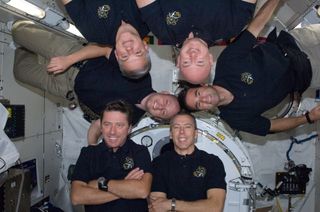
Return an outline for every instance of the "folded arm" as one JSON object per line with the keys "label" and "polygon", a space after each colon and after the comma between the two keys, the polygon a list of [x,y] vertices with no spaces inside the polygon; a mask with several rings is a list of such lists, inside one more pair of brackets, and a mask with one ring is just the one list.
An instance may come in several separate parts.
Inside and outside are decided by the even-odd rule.
{"label": "folded arm", "polygon": [[[175,206],[176,211],[192,212],[195,211],[204,212],[208,211],[212,212],[222,212],[223,210],[225,198],[226,193],[224,189],[221,189],[216,188],[212,189],[207,190],[207,199],[203,199],[195,201],[188,201],[176,200],[176,208]],[[171,209],[171,199],[167,199],[165,193],[159,192],[152,192],[150,195],[150,199],[151,203],[149,206],[149,210],[153,212],[162,211],[170,211]]]}
{"label": "folded arm", "polygon": [[103,204],[114,200],[119,199],[119,197],[109,192],[102,191],[96,188],[91,187],[89,184],[82,181],[73,181],[71,187],[71,200],[74,205],[84,204],[89,205]]}
{"label": "folded arm", "polygon": [[103,204],[121,198],[127,199],[146,198],[150,191],[150,187],[152,179],[151,174],[145,173],[142,169],[136,168],[127,174],[127,176],[122,180],[109,180],[108,185],[108,192],[99,190],[97,180],[93,180],[87,183],[82,181],[78,181],[76,180],[72,182],[71,197],[72,202],[74,205],[83,204],[90,205]]}
{"label": "folded arm", "polygon": [[112,50],[112,48],[107,46],[95,44],[89,44],[78,51],[66,56],[59,56],[51,58],[51,59],[47,67],[49,73],[50,72],[56,74],[64,72],[64,71],[72,65],[76,63],[84,60],[98,57],[105,56],[108,58]]}
{"label": "folded arm", "polygon": [[127,199],[138,199],[136,198],[144,199],[148,196],[150,192],[152,179],[152,175],[149,173],[144,173],[142,178],[139,180],[126,179],[124,180],[110,180],[108,183],[108,190],[112,193],[122,198]]}
{"label": "folded arm", "polygon": [[[275,119],[271,120],[271,123],[270,132],[279,132],[289,130],[297,127],[308,122],[308,121],[305,115],[303,115],[296,117],[292,117]],[[309,113],[310,120],[313,121],[318,121],[320,118],[320,105],[314,107]]]}

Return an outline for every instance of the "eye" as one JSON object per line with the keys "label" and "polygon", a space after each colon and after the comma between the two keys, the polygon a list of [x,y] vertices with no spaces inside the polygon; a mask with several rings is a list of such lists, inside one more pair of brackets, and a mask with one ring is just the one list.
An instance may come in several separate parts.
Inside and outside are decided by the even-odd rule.
{"label": "eye", "polygon": [[199,89],[197,89],[196,91],[196,95],[198,98],[201,94]]}
{"label": "eye", "polygon": [[128,55],[121,55],[120,59],[123,61],[127,60],[128,59]]}
{"label": "eye", "polygon": [[111,126],[111,123],[105,122],[104,121],[103,126],[107,127]]}
{"label": "eye", "polygon": [[197,64],[199,66],[203,66],[204,65],[204,61],[202,60],[200,61],[198,61]]}
{"label": "eye", "polygon": [[190,61],[186,61],[188,60],[184,61],[183,60],[182,65],[184,67],[186,67],[190,65]]}
{"label": "eye", "polygon": [[138,50],[140,51],[135,52],[136,56],[142,56],[143,53],[142,50]]}
{"label": "eye", "polygon": [[124,126],[124,124],[122,123],[118,123],[115,125],[119,128],[123,128]]}

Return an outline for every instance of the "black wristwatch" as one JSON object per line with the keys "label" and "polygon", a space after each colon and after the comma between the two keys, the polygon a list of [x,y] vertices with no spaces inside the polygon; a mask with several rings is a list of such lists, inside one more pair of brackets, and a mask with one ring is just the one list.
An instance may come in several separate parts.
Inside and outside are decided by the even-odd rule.
{"label": "black wristwatch", "polygon": [[98,189],[104,191],[108,191],[108,185],[107,185],[109,180],[107,180],[103,177],[99,177],[97,180],[98,184]]}

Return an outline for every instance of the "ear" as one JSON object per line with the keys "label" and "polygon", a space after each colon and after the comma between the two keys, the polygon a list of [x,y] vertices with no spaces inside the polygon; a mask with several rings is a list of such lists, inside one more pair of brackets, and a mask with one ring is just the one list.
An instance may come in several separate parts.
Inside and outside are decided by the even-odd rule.
{"label": "ear", "polygon": [[180,67],[180,63],[181,59],[180,58],[180,53],[177,57],[176,62],[176,67],[180,68],[178,67]]}
{"label": "ear", "polygon": [[143,40],[143,43],[145,50],[149,50],[149,47],[147,43],[145,43],[147,42]]}
{"label": "ear", "polygon": [[130,134],[132,130],[132,125],[130,125],[128,129],[128,134]]}
{"label": "ear", "polygon": [[114,53],[117,60],[118,60],[118,54],[116,49],[115,48]]}
{"label": "ear", "polygon": [[209,63],[212,68],[213,62],[213,56],[210,52],[209,55]]}
{"label": "ear", "polygon": [[190,32],[188,36],[189,39],[194,38],[194,36],[193,32]]}

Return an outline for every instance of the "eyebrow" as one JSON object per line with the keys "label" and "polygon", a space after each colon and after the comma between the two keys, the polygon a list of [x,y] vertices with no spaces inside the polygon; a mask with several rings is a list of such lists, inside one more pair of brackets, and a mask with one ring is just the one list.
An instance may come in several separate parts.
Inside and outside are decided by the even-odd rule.
{"label": "eyebrow", "polygon": [[[198,110],[199,109],[198,105],[198,101],[195,101],[195,105],[194,108]],[[197,97],[197,93],[198,89],[195,89],[194,93],[195,97]]]}

